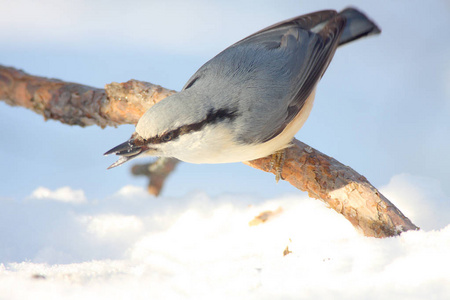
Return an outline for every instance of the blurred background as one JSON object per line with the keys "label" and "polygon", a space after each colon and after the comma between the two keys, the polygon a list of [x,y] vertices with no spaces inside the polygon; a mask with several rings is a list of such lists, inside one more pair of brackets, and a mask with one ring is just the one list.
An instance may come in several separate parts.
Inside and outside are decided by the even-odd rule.
{"label": "blurred background", "polygon": [[[0,0],[0,64],[21,69],[31,74],[100,87],[111,82],[122,82],[132,79],[147,81],[171,89],[180,90],[189,77],[204,63],[231,44],[262,28],[291,17],[323,9],[342,9],[350,5],[360,8],[382,28],[382,35],[357,41],[339,49],[318,88],[314,107],[309,119],[297,135],[298,139],[352,167],[376,186],[386,185],[394,175],[404,173],[431,178],[441,185],[446,193],[450,193],[450,49],[448,30],[450,26],[450,4],[447,0],[435,1],[402,0],[390,1],[353,1],[329,0],[303,1],[297,0],[259,1],[104,1]],[[129,137],[135,128],[131,125],[103,129],[93,126],[86,128],[64,125],[52,120],[44,122],[43,117],[21,107],[11,107],[0,101],[0,138],[1,142],[0,199],[21,199],[27,197],[41,185],[52,190],[65,186],[83,190],[89,199],[101,198],[126,185],[146,186],[146,179],[133,177],[129,171],[132,164],[106,171],[115,158],[101,156],[104,152]],[[244,194],[261,199],[298,191],[285,182],[275,183],[274,176],[248,167],[242,164],[198,165],[182,163],[170,177],[163,192],[165,197],[180,197],[200,190],[212,196],[223,194]]]}

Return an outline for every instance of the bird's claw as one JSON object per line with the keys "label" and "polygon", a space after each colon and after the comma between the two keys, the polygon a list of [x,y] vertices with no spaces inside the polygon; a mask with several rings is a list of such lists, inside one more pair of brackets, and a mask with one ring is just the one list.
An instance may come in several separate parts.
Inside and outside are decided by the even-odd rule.
{"label": "bird's claw", "polygon": [[272,159],[270,163],[270,167],[269,169],[271,172],[274,168],[275,170],[275,179],[277,183],[278,183],[280,179],[283,179],[282,175],[282,171],[285,159],[285,149],[282,149],[272,154]]}

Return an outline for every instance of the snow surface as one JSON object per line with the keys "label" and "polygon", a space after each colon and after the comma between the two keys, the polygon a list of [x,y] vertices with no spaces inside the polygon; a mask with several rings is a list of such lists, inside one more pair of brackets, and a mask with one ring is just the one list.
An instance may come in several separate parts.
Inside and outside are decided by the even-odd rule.
{"label": "snow surface", "polygon": [[[302,193],[261,201],[244,195],[230,195],[212,199],[204,194],[199,193],[180,198],[149,198],[142,187],[126,186],[106,199],[86,199],[82,191],[63,188],[54,191],[41,187],[31,192],[31,196],[21,200],[0,198],[0,243],[0,299],[450,299],[450,213],[448,201],[437,182],[430,179],[401,174],[394,177],[381,191],[412,217],[413,221],[426,230],[404,233],[400,237],[384,239],[367,238],[357,233],[350,223],[320,202],[309,198]],[[277,212],[265,222],[255,226],[248,225],[259,214],[268,211]],[[292,252],[283,256],[284,249]]]}

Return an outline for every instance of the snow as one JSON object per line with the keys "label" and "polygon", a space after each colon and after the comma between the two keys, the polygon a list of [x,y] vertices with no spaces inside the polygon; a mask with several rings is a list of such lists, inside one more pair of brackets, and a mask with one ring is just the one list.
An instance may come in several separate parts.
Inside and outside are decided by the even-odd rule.
{"label": "snow", "polygon": [[128,216],[117,214],[103,214],[105,215],[91,216],[83,216],[79,218],[80,222],[85,224],[87,233],[94,235],[99,239],[106,238],[115,239],[120,236],[130,234],[134,232],[140,232],[143,228],[143,223],[138,217],[134,216]]}
{"label": "snow", "polygon": [[[86,199],[83,192],[66,187],[54,191],[42,187],[32,192],[30,197],[21,200],[0,198],[1,235],[0,266],[0,299],[244,299],[447,299],[450,294],[450,215],[448,200],[437,181],[404,173],[393,177],[380,191],[410,214],[414,222],[425,230],[404,233],[399,237],[383,239],[367,238],[357,233],[350,223],[320,202],[300,193],[282,196],[268,200],[260,200],[244,195],[229,195],[212,198],[200,192],[180,198],[150,198],[142,187],[126,186],[104,199]],[[36,201],[45,198],[57,201]]]}

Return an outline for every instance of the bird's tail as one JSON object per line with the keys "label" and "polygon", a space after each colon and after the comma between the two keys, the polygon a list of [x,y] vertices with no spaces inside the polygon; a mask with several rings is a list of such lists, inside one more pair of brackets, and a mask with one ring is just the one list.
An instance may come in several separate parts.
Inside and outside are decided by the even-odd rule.
{"label": "bird's tail", "polygon": [[344,30],[341,35],[339,42],[339,46],[347,43],[362,37],[382,33],[378,26],[365,15],[361,12],[356,9],[352,8],[346,8],[338,14],[346,17],[346,24]]}

